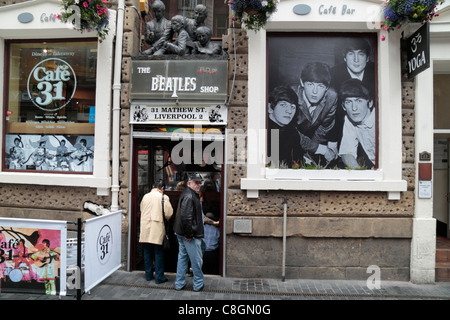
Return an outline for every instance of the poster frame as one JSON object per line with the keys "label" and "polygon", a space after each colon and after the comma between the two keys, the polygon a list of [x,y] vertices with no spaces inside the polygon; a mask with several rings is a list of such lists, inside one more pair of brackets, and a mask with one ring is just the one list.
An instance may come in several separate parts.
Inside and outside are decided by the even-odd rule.
{"label": "poster frame", "polygon": [[0,226],[4,227],[17,228],[21,228],[54,230],[60,230],[60,249],[61,249],[59,257],[60,261],[60,273],[59,280],[60,278],[59,295],[64,297],[67,293],[66,288],[66,274],[67,264],[66,260],[67,256],[67,221],[49,220],[17,218],[12,218],[0,217]]}

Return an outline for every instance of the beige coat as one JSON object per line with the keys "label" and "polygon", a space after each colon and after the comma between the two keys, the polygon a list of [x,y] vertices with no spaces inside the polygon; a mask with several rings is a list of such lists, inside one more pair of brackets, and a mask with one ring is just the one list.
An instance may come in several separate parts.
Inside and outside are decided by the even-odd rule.
{"label": "beige coat", "polygon": [[[140,225],[140,237],[139,242],[150,243],[161,245],[165,234],[165,229],[162,217],[162,193],[158,188],[153,188],[150,193],[145,194],[140,205],[141,214]],[[167,220],[171,218],[173,214],[173,209],[170,203],[168,195],[164,195],[164,213]]]}

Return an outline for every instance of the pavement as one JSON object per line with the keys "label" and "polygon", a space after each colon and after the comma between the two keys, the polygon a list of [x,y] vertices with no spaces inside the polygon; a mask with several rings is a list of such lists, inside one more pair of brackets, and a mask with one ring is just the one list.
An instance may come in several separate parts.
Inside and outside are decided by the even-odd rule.
{"label": "pavement", "polygon": [[[244,301],[255,300],[268,302],[273,301],[304,300],[443,300],[450,300],[450,282],[436,282],[432,284],[416,284],[405,281],[387,281],[381,280],[378,287],[373,283],[361,280],[327,280],[293,279],[249,279],[204,275],[204,290],[195,293],[192,288],[192,277],[187,276],[187,286],[182,290],[178,291],[174,289],[175,273],[165,273],[169,281],[161,284],[146,280],[143,271],[134,271],[130,272],[120,269],[102,281],[89,292],[82,294],[80,300],[84,301],[89,300],[148,300],[188,302],[203,301]],[[67,296],[50,296],[21,293],[0,293],[0,300],[54,300],[77,301],[76,291],[69,291]]]}

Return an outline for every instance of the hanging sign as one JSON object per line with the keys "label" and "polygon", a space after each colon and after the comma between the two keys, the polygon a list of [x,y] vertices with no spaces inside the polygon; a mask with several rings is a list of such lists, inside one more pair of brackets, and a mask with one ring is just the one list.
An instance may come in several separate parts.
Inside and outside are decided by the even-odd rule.
{"label": "hanging sign", "polygon": [[173,100],[174,101],[187,99],[192,100],[217,100],[225,101],[227,97],[228,71],[228,62],[223,60],[132,60],[132,71],[130,95],[132,99],[140,99],[144,100],[153,99]]}
{"label": "hanging sign", "polygon": [[412,78],[421,72],[429,68],[430,66],[430,52],[429,29],[429,23],[425,23],[424,25],[411,36],[407,40],[407,68],[408,78]]}
{"label": "hanging sign", "polygon": [[208,105],[185,105],[181,106],[173,105],[156,105],[132,104],[130,112],[130,123],[135,124],[184,124],[217,125],[226,125],[227,121],[227,110],[226,106],[222,104]]}

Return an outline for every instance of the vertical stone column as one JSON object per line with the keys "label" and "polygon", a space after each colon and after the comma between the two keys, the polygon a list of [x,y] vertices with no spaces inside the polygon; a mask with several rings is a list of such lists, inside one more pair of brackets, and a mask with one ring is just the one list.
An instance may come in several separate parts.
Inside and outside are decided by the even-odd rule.
{"label": "vertical stone column", "polygon": [[[423,199],[418,197],[418,188],[415,188],[415,206],[413,222],[413,236],[411,246],[410,280],[414,283],[434,283],[435,279],[436,232],[436,221],[433,217],[433,199]],[[415,185],[418,186],[418,165],[419,153],[426,151],[433,153],[433,82],[433,70],[430,68],[416,76],[415,81],[415,91],[414,95],[415,107],[415,120],[416,124],[415,139],[415,156],[416,162],[415,166],[416,170]]]}

